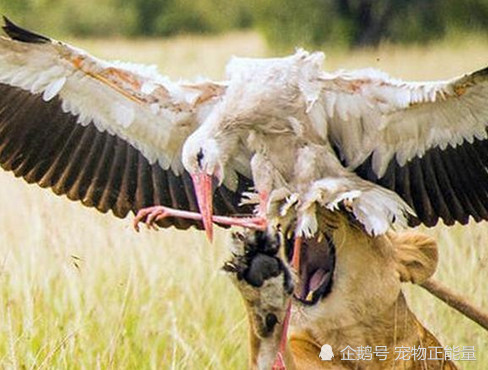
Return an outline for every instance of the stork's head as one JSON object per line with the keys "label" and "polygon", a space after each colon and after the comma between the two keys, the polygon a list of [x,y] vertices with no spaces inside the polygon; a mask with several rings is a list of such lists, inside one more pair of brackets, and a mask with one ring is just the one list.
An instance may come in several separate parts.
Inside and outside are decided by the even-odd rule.
{"label": "stork's head", "polygon": [[192,135],[188,138],[183,147],[183,163],[185,168],[192,176],[198,174],[205,174],[214,177],[220,184],[223,179],[223,170],[225,158],[217,141],[212,138],[205,138]]}
{"label": "stork's head", "polygon": [[188,171],[192,178],[199,208],[202,216],[202,221],[208,237],[211,241],[213,235],[212,226],[213,200],[212,202],[213,184],[215,183],[222,184],[224,177],[224,169],[229,158],[235,149],[235,136],[223,132],[219,132],[218,120],[216,121],[210,117],[210,121],[203,124],[187,139],[183,146],[182,153],[182,157],[184,168]]}

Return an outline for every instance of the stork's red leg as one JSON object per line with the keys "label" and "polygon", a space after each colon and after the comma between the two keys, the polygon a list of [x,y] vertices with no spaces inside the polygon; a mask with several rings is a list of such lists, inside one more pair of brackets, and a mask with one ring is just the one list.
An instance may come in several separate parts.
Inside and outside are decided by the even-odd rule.
{"label": "stork's red leg", "polygon": [[[155,227],[157,221],[161,220],[167,217],[176,217],[202,221],[202,215],[199,213],[174,209],[162,206],[154,206],[142,209],[138,212],[134,220],[133,224],[136,231],[139,231],[139,223],[145,222],[148,227]],[[234,226],[239,226],[252,229],[265,230],[267,226],[266,218],[260,217],[234,217],[213,215],[211,219],[213,222],[221,225]]]}
{"label": "stork's red leg", "polygon": [[241,226],[241,227],[259,230],[265,230],[267,226],[266,211],[269,193],[265,192],[259,192],[259,201],[258,212],[256,216],[252,217],[240,217],[218,216],[213,216],[212,221],[218,224],[230,226]]}
{"label": "stork's red leg", "polygon": [[266,210],[268,199],[268,192],[259,192],[259,201],[258,214],[253,217],[242,217],[220,216],[212,215],[211,184],[209,175],[192,176],[195,185],[199,206],[201,213],[179,210],[163,206],[155,206],[142,209],[137,213],[133,224],[136,231],[139,231],[139,223],[144,222],[149,227],[156,228],[157,221],[169,217],[175,217],[202,221],[209,240],[212,240],[212,222],[222,225],[231,226],[237,226],[259,230],[265,230],[267,226],[266,214]]}
{"label": "stork's red leg", "polygon": [[302,237],[295,237],[294,244],[292,259],[291,263],[293,268],[295,269],[295,271],[299,272],[300,268],[300,261],[302,242]]}
{"label": "stork's red leg", "polygon": [[[282,336],[280,341],[280,345],[272,370],[282,370],[286,369],[284,361],[284,357],[286,350],[286,345],[288,337],[288,331],[289,323],[291,316],[291,301],[290,301],[285,317],[283,325]],[[293,268],[298,272],[299,272],[302,241],[302,237],[296,237],[294,242],[294,246],[292,259],[291,263]]]}
{"label": "stork's red leg", "polygon": [[266,215],[267,204],[268,202],[269,197],[269,193],[265,191],[261,191],[260,193],[259,191],[259,201],[258,216],[263,217]]}
{"label": "stork's red leg", "polygon": [[272,370],[285,370],[286,368],[284,358],[286,350],[286,346],[288,338],[288,333],[289,323],[291,316],[291,310],[292,302],[290,299],[287,309],[283,324],[282,335],[280,341],[279,349],[275,359],[275,361],[272,367]]}

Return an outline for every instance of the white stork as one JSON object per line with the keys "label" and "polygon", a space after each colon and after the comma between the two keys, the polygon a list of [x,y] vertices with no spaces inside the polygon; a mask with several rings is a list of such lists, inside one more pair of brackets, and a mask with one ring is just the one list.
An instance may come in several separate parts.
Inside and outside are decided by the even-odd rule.
{"label": "white stork", "polygon": [[[488,219],[488,68],[449,81],[429,82],[402,82],[373,69],[327,73],[322,70],[324,55],[300,50],[290,57],[269,59],[232,59],[227,66],[227,80],[221,82],[175,83],[160,75],[151,67],[102,61],[68,45],[20,28],[6,19],[4,29],[8,37],[0,38],[0,165],[18,176],[104,212],[111,210],[117,218],[141,211],[135,221],[157,222],[159,226],[185,228],[193,225],[206,228],[211,236],[211,222],[260,227],[273,220],[293,220],[296,236],[312,237],[317,231],[316,209],[347,212],[371,234],[380,234],[396,223],[420,222],[432,227],[441,218],[446,224],[467,223],[470,216],[477,221]],[[252,215],[252,206],[241,205],[242,197],[253,189],[258,196],[249,195],[246,204],[256,199],[258,214],[253,218],[238,218],[229,216]]]}

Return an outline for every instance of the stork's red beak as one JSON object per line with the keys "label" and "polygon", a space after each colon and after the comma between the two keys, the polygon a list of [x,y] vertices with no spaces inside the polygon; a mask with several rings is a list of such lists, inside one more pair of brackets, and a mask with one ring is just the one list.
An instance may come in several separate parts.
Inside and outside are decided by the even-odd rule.
{"label": "stork's red beak", "polygon": [[212,185],[212,176],[207,174],[203,171],[192,175],[193,182],[198,204],[202,218],[203,225],[208,239],[211,241],[213,240],[213,224],[212,220],[213,212]]}

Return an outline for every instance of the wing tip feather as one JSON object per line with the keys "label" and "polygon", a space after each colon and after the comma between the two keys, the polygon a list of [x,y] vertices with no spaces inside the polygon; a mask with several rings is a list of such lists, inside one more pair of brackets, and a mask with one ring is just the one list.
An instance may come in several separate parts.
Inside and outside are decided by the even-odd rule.
{"label": "wing tip feather", "polygon": [[3,17],[4,24],[2,27],[3,31],[13,40],[29,43],[38,43],[36,44],[44,43],[48,43],[52,40],[42,35],[33,32],[25,29],[18,26],[14,23],[8,18],[4,14]]}

